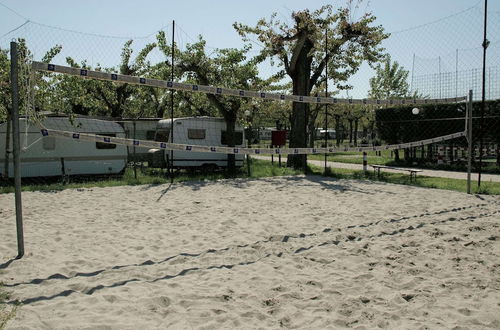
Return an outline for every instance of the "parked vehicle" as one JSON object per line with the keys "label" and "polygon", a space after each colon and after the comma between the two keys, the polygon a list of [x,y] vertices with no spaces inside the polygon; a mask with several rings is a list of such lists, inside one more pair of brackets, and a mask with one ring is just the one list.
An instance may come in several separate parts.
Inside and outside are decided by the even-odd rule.
{"label": "parked vehicle", "polygon": [[317,129],[316,134],[316,139],[320,140],[324,140],[325,138],[325,134],[327,139],[335,139],[336,137],[336,131],[333,129],[326,129],[328,130],[323,129],[319,128],[321,129]]}
{"label": "parked vehicle", "polygon": [[[160,118],[141,118],[139,119],[124,119],[117,121],[124,129],[126,138],[130,139],[145,140],[154,140],[155,137],[157,124]],[[147,161],[148,157],[148,148],[136,148],[129,146],[127,148],[129,162],[138,162]]]}
{"label": "parked vehicle", "polygon": [[[224,118],[204,117],[173,118],[173,143],[193,145],[217,146],[228,146],[227,142],[226,125]],[[220,153],[188,152],[184,151],[173,151],[173,159],[172,166],[176,168],[182,168],[203,167],[208,168],[223,167],[227,167],[228,161],[228,155]],[[171,152],[159,149],[150,149],[150,165],[153,167],[166,167],[169,163]],[[162,142],[170,142],[172,122],[171,118],[158,121],[156,133],[155,141]],[[244,129],[240,126],[236,124],[236,147],[245,147],[245,142]],[[243,166],[244,155],[235,155],[235,165],[239,167]]]}
{"label": "parked vehicle", "polygon": [[[96,175],[121,173],[125,168],[127,161],[127,150],[125,146],[98,142],[92,142],[73,139],[59,138],[52,136],[42,136],[40,127],[29,123],[25,118],[19,118],[21,151],[20,155],[21,163],[21,177],[46,177],[66,175]],[[42,125],[47,128],[75,132],[95,134],[118,137],[125,137],[124,130],[118,123],[96,119],[82,118],[75,118],[72,123],[68,117],[49,117],[44,118]],[[0,176],[13,178],[12,138],[9,139],[9,159],[8,174],[5,173],[6,145],[6,131],[7,123],[1,123],[0,128]]]}

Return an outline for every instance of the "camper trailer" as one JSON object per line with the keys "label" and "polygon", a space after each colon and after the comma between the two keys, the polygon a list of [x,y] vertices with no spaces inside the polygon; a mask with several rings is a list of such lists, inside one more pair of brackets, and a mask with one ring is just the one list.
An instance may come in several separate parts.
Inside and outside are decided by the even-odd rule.
{"label": "camper trailer", "polygon": [[[61,138],[56,138],[52,136],[42,136],[40,127],[29,123],[25,118],[21,118],[19,122],[21,150],[20,156],[21,162],[21,176],[25,178],[32,177],[46,177],[66,175],[92,175],[115,174],[121,173],[125,168],[127,160],[126,146]],[[41,124],[45,127],[51,129],[120,137],[125,137],[125,133],[122,127],[114,122],[85,118],[75,118],[72,124],[68,117],[46,117]],[[0,176],[13,178],[13,170],[12,139],[9,139],[8,156],[9,160],[8,173],[5,173],[7,123],[1,123],[0,128]]]}
{"label": "camper trailer", "polygon": [[[171,119],[161,120],[158,123],[155,137],[155,141],[162,142],[170,142],[171,133],[171,128],[173,125],[173,143],[193,145],[217,146],[227,146],[226,128],[226,124],[223,118],[205,117],[188,117],[186,118],[173,118],[173,124]],[[223,167],[227,167],[227,154],[217,153],[189,152],[181,151],[173,151],[173,167],[178,168],[206,167],[208,168]],[[172,152],[158,149],[150,149],[150,165],[153,167],[167,167]],[[245,147],[244,129],[240,126],[236,125],[236,137],[237,135],[236,147]],[[237,167],[243,166],[244,155],[235,155],[236,159],[235,163]]]}
{"label": "camper trailer", "polygon": [[[145,140],[154,140],[156,131],[157,124],[160,118],[142,118],[138,119],[124,119],[117,122],[124,128],[126,138],[130,139]],[[138,162],[147,161],[148,157],[148,149],[144,148],[135,148],[131,146],[127,147],[128,157],[128,161],[134,161]]]}
{"label": "camper trailer", "polygon": [[325,134],[327,139],[335,139],[336,137],[336,131],[333,129],[329,129],[325,130],[325,129],[320,128],[316,130],[316,139],[320,140],[324,140],[325,138]]}

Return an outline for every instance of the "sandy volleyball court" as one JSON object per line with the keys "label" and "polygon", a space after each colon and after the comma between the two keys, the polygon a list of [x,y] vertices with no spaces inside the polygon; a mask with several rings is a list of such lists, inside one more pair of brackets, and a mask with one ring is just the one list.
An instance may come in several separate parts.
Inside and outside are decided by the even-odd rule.
{"label": "sandy volleyball court", "polygon": [[[13,300],[21,302],[15,317],[7,323],[7,329],[333,329],[341,328],[443,329],[499,329],[500,323],[500,198],[496,196],[473,196],[455,192],[373,182],[299,176],[253,180],[235,180],[167,185],[81,189],[58,192],[31,192],[23,194],[27,256],[0,270],[0,280]],[[16,255],[14,195],[0,195],[0,264],[4,264]]]}

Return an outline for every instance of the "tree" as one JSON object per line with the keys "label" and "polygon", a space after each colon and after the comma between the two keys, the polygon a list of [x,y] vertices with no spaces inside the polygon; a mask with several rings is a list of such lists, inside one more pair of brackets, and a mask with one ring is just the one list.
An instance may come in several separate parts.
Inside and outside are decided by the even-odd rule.
{"label": "tree", "polygon": [[[390,56],[387,56],[383,63],[380,64],[375,67],[376,75],[370,79],[370,86],[369,97],[377,99],[390,99],[413,98],[425,98],[421,95],[416,91],[411,95],[407,79],[409,71],[404,69],[397,61],[392,62]],[[393,132],[388,135],[385,131],[383,134],[385,136],[386,140],[392,143],[398,143],[398,140],[402,138],[403,135],[409,132],[399,130],[399,133]],[[396,161],[400,161],[399,150],[394,150],[395,158]],[[385,124],[381,124],[377,123],[380,129],[384,129]],[[406,155],[409,151],[405,149],[405,153]]]}
{"label": "tree", "polygon": [[409,97],[409,85],[407,81],[409,72],[399,65],[397,61],[392,62],[390,56],[387,57],[382,64],[378,64],[375,68],[376,75],[370,79],[370,85],[369,98],[380,99],[402,98]]}
{"label": "tree", "polygon": [[[253,60],[247,60],[246,54],[249,48],[237,49],[232,48],[226,49],[217,49],[212,57],[207,56],[205,49],[206,42],[200,37],[196,43],[188,44],[186,51],[181,53],[177,65],[184,74],[187,80],[195,81],[199,84],[216,86],[225,86],[239,89],[248,90],[259,89],[258,87],[262,85],[262,81],[257,77],[258,73],[256,62]],[[225,120],[228,145],[235,146],[236,138],[235,127],[238,115],[244,105],[248,103],[250,99],[238,97],[231,97],[209,94],[205,95],[211,104],[218,110]],[[230,154],[228,157],[228,171],[234,170],[235,164],[235,156]]]}
{"label": "tree", "polygon": [[[184,92],[179,91],[174,93],[173,100],[174,98],[175,112],[181,116],[216,116],[217,110],[211,103],[204,94],[200,93]],[[156,36],[158,47],[165,57],[165,60],[151,67],[150,77],[169,81],[172,77],[172,67],[171,63],[172,47],[167,41],[166,36],[164,31],[160,31]],[[145,100],[153,105],[156,110],[157,117],[162,118],[169,107],[171,98],[170,96],[171,90],[150,87],[145,94]],[[191,75],[186,75],[182,68],[174,64],[174,80],[183,78],[183,82],[195,84],[198,83],[197,79]],[[178,62],[183,59],[182,52],[174,44],[174,56]]]}
{"label": "tree", "polygon": [[[308,96],[322,74],[328,58],[329,79],[333,80],[337,88],[344,89],[348,87],[345,82],[350,76],[358,70],[363,61],[367,60],[371,64],[379,61],[382,57],[382,49],[379,45],[388,35],[384,33],[382,26],[371,26],[375,19],[369,12],[356,21],[351,20],[351,11],[349,7],[340,9],[334,13],[331,4],[312,12],[305,10],[292,13],[293,23],[289,25],[276,19],[276,12],[269,20],[261,19],[254,28],[240,23],[233,23],[235,28],[245,40],[249,41],[249,35],[256,35],[264,47],[260,55],[260,59],[271,58],[278,58],[282,76],[288,75],[292,81],[292,94]],[[307,143],[306,128],[309,109],[309,104],[303,103],[294,103],[291,118],[290,147],[305,147]],[[306,165],[306,155],[289,155],[288,163],[296,168],[300,168]],[[328,47],[325,53],[325,33],[327,33]]]}
{"label": "tree", "polygon": [[[43,73],[36,73],[30,74],[30,62],[33,58],[31,51],[27,48],[25,39],[20,38],[17,40],[18,46],[18,71],[19,75],[18,79],[19,83],[19,108],[30,106],[35,108],[39,108],[39,104],[43,102],[44,97],[50,87],[46,79],[40,79],[47,75]],[[6,130],[5,148],[4,175],[8,178],[9,160],[9,153],[11,122],[11,106],[12,99],[10,79],[10,69],[11,63],[8,57],[8,51],[0,48],[0,122],[5,121],[7,125]],[[59,44],[49,49],[40,61],[48,63],[63,49]],[[35,104],[26,104],[27,100],[32,100],[30,96],[34,91],[34,86],[30,86],[27,80],[33,78],[37,84],[37,92],[34,100]]]}
{"label": "tree", "polygon": [[[127,116],[136,116],[141,114],[142,110],[140,105],[132,106],[134,99],[138,100],[139,88],[133,87],[126,83],[116,83],[108,81],[88,80],[65,75],[61,77],[55,77],[60,99],[68,101],[69,107],[66,111],[74,114],[91,115],[104,115],[116,118]],[[146,60],[149,53],[156,47],[155,43],[148,44],[141,50],[133,61],[131,60],[133,52],[131,46],[133,41],[129,40],[123,46],[121,56],[121,61],[118,67],[104,68],[99,65],[93,70],[108,72],[117,72],[124,75],[129,75],[146,76],[150,69],[150,63]],[[79,68],[92,69],[85,61],[78,63],[70,57],[66,57],[66,61],[70,66]]]}

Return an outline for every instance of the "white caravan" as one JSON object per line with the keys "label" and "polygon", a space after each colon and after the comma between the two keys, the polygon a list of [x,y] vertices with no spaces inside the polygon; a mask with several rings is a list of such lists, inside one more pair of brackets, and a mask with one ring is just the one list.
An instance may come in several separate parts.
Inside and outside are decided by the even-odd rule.
{"label": "white caravan", "polygon": [[[125,119],[117,121],[124,129],[126,138],[130,139],[145,140],[154,140],[156,131],[157,124],[160,119],[158,118],[142,118],[138,119]],[[128,161],[146,161],[148,158],[148,149],[135,147],[135,159],[134,156],[134,147],[127,147],[128,153]],[[135,124],[135,137],[134,134],[134,122]]]}
{"label": "white caravan", "polygon": [[[223,118],[204,117],[173,118],[173,143],[179,144],[213,146],[216,147],[227,146],[226,129],[226,124]],[[228,154],[219,153],[189,152],[183,151],[173,151],[173,167],[178,168],[203,167],[208,168],[227,167]],[[155,149],[150,149],[151,156],[150,161],[152,167],[164,167],[168,165],[171,153],[171,151]],[[158,121],[155,141],[162,142],[170,142],[170,132],[172,125],[172,119],[166,119]],[[235,128],[236,134],[236,147],[245,147],[244,129],[237,124]],[[235,155],[236,160],[235,165],[239,167],[243,166],[244,155]]]}
{"label": "white caravan", "polygon": [[[127,162],[127,150],[125,146],[98,142],[93,142],[49,136],[42,136],[40,128],[27,122],[25,118],[20,118],[20,122],[21,164],[21,177],[45,177],[67,175],[88,175],[119,174],[124,170]],[[124,129],[116,122],[85,118],[75,118],[72,125],[68,117],[46,117],[43,121],[43,126],[49,129],[104,135],[108,136],[125,137]],[[6,123],[1,123],[0,128],[0,177],[6,177],[5,172]],[[13,178],[13,155],[10,151],[8,177]],[[12,151],[12,137],[8,150]]]}

